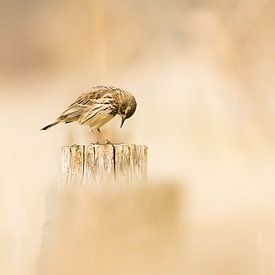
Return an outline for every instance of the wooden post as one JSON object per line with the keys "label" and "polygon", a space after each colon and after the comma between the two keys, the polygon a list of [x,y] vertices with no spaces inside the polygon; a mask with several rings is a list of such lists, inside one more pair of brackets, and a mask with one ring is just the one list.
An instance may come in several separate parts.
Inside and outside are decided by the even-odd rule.
{"label": "wooden post", "polygon": [[78,145],[64,146],[62,149],[62,187],[69,188],[94,186],[103,183],[124,183],[128,184],[135,183],[141,183],[146,181],[147,165],[147,147],[142,145],[129,145],[125,144],[117,145],[109,145],[111,144],[103,145],[92,144],[88,145]]}
{"label": "wooden post", "polygon": [[[174,184],[130,184],[134,183],[143,183],[146,179],[147,147],[138,145],[92,145],[80,145],[64,146],[62,150],[62,181],[61,188],[53,189],[49,197],[49,208],[47,220],[44,226],[41,248],[36,268],[35,275],[84,275],[97,274],[101,275],[120,274],[148,274],[152,275],[171,274],[183,274],[175,270],[183,260],[179,245],[181,241],[179,231],[180,191]],[[109,188],[109,180],[116,188]],[[98,193],[98,188],[88,188],[95,186],[101,187]]]}

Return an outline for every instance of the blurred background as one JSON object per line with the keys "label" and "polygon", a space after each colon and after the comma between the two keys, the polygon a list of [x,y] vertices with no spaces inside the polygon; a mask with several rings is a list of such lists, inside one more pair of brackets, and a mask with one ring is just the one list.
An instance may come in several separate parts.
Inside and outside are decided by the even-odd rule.
{"label": "blurred background", "polygon": [[179,218],[183,228],[181,268],[187,275],[244,274],[275,274],[275,189],[274,184],[275,168],[275,76],[275,2],[271,0],[206,0],[152,0],[148,1],[96,0],[64,1],[15,0],[0,2],[0,95],[1,146],[0,204],[0,273],[7,275],[30,275],[36,262],[41,240],[41,228],[46,215],[48,190],[60,180],[60,149],[63,144],[88,143],[92,139],[86,128],[75,125],[59,125],[46,132],[38,130],[52,121],[82,92],[95,85],[104,84],[117,86],[130,91],[136,96],[138,108],[134,116],[119,130],[119,117],[113,120],[102,130],[112,141],[149,145],[149,178],[153,181],[179,182],[184,195],[180,206],[183,214]]}

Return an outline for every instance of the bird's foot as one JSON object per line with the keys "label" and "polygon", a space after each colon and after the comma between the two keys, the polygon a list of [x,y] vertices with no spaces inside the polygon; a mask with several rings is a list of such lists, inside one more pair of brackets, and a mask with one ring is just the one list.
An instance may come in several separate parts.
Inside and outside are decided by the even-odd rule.
{"label": "bird's foot", "polygon": [[106,143],[101,143],[98,141],[95,143],[89,143],[92,145],[113,145],[111,146],[118,145],[122,145],[125,143],[114,143],[109,140],[106,140]]}
{"label": "bird's foot", "polygon": [[117,145],[122,145],[126,143],[113,143],[111,142],[106,144],[114,145],[112,146]]}

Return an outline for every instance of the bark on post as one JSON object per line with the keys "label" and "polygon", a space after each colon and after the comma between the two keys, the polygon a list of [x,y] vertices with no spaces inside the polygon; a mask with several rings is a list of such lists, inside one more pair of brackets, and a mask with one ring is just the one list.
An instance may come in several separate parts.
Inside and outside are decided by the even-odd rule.
{"label": "bark on post", "polygon": [[115,145],[104,145],[90,144],[88,145],[78,145],[64,146],[62,149],[62,187],[69,188],[93,186],[104,183],[141,183],[146,181],[147,165],[147,147],[142,145],[129,145],[125,144]]}

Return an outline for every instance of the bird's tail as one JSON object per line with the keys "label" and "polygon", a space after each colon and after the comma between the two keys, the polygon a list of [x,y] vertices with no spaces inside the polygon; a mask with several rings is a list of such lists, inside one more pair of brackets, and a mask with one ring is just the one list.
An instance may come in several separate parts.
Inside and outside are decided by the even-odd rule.
{"label": "bird's tail", "polygon": [[46,130],[54,126],[60,122],[61,121],[56,121],[40,129],[41,130]]}

